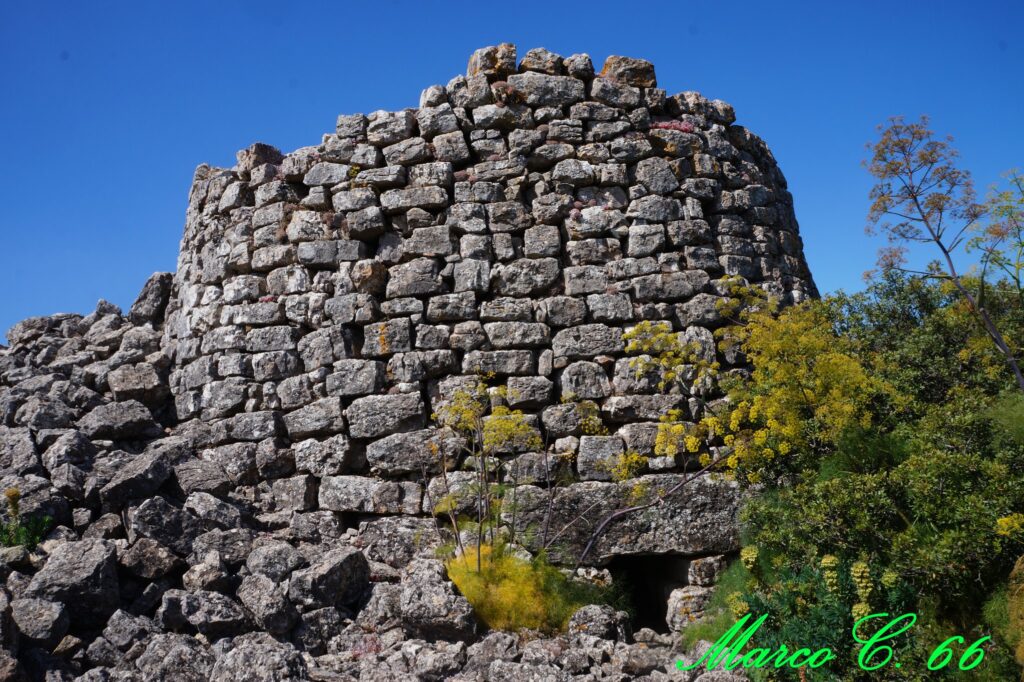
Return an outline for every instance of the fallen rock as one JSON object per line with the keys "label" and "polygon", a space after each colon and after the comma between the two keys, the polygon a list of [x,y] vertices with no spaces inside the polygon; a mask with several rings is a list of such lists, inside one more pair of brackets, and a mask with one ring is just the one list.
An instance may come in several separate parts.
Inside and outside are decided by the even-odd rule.
{"label": "fallen rock", "polygon": [[365,556],[354,548],[339,548],[326,553],[307,568],[293,572],[290,580],[288,594],[289,599],[306,610],[351,603],[360,597],[369,584],[369,567]]}
{"label": "fallen rock", "polygon": [[281,589],[273,580],[262,574],[255,574],[244,577],[239,587],[236,595],[251,616],[254,623],[260,628],[272,634],[279,635],[289,632],[296,622],[298,614]]}
{"label": "fallen rock", "polygon": [[58,602],[35,598],[24,598],[11,600],[10,607],[11,617],[20,634],[31,643],[44,648],[49,649],[56,645],[67,632],[69,624],[69,617],[64,605]]}
{"label": "fallen rock", "polygon": [[160,428],[155,422],[148,408],[136,400],[108,403],[95,408],[78,421],[78,428],[91,439],[127,440],[154,437],[160,434]]}
{"label": "fallen rock", "polygon": [[156,620],[163,628],[171,630],[195,630],[212,640],[238,635],[251,630],[251,624],[243,609],[236,601],[221,593],[209,591],[199,591],[192,593],[174,589],[166,592],[163,596],[161,605],[156,615]]}
{"label": "fallen rock", "polygon": [[253,633],[236,639],[232,644],[232,648],[217,660],[210,673],[210,679],[226,682],[289,682],[310,679],[305,661],[301,654],[290,644],[279,642],[264,633]]}
{"label": "fallen rock", "polygon": [[116,555],[113,545],[101,540],[87,539],[58,544],[52,551],[42,569],[33,577],[26,590],[26,596],[62,603],[68,611],[72,625],[83,627],[95,627],[105,622],[107,617],[116,610],[119,598],[116,571]]}
{"label": "fallen rock", "polygon": [[444,565],[440,561],[429,559],[416,559],[408,565],[402,578],[402,589],[398,599],[402,624],[409,636],[420,637],[431,640],[442,639],[467,641],[475,635],[478,627],[471,607],[465,598],[456,594],[451,583],[447,581]]}
{"label": "fallen rock", "polygon": [[156,541],[145,537],[140,537],[131,547],[120,555],[119,562],[129,572],[141,578],[152,580],[160,578],[183,567],[185,563],[169,549]]}
{"label": "fallen rock", "polygon": [[116,511],[129,501],[148,497],[154,494],[169,477],[172,470],[164,454],[158,451],[138,455],[116,473],[113,479],[100,490],[100,498],[105,508]]}

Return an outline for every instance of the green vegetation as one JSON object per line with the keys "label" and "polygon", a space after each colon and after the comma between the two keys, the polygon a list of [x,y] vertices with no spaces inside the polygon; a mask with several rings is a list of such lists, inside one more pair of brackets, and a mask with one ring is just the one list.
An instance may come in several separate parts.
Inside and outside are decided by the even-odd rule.
{"label": "green vegetation", "polygon": [[472,605],[479,618],[491,629],[508,630],[530,629],[551,633],[564,630],[572,614],[580,607],[604,601],[606,595],[596,586],[568,579],[563,573],[540,558],[529,561],[510,554],[501,546],[483,545],[481,549],[481,566],[477,566],[475,553],[453,557],[447,564],[449,577]]}
{"label": "green vegetation", "polygon": [[30,551],[45,537],[53,521],[49,516],[22,518],[20,511],[21,492],[16,488],[9,488],[3,493],[7,504],[7,521],[0,523],[0,542],[4,547],[24,546]]}
{"label": "green vegetation", "polygon": [[[984,204],[975,203],[969,176],[955,166],[956,154],[947,140],[934,140],[924,121],[911,125],[897,119],[884,129],[868,166],[877,180],[870,219],[896,246],[884,250],[867,290],[782,309],[755,292],[738,287],[724,307],[736,324],[718,335],[719,351],[734,343],[751,364],[750,374],[713,377],[728,397],[692,426],[665,420],[658,447],[699,454],[703,461],[751,490],[741,515],[743,550],[717,589],[704,619],[688,628],[684,640],[715,639],[745,613],[768,614],[767,625],[758,632],[757,646],[801,645],[831,648],[837,658],[813,673],[815,680],[877,679],[877,674],[859,670],[851,629],[857,620],[873,613],[917,613],[917,624],[892,643],[901,667],[885,667],[885,680],[927,680],[958,676],[980,680],[1019,680],[1024,656],[1024,400],[1018,359],[1024,339],[1024,181],[1011,173],[1009,190],[997,192]],[[953,669],[930,671],[927,664],[932,651],[954,634],[971,643],[986,636],[984,662],[969,673]],[[904,244],[931,244],[940,258],[920,272],[904,268]],[[659,359],[678,363],[679,347],[664,340],[644,342]],[[958,271],[953,258],[958,248],[979,253],[980,265],[968,271]],[[758,671],[758,679],[801,679],[799,671]]]}
{"label": "green vegetation", "polygon": [[[1002,355],[949,281],[928,281],[890,270],[861,294],[836,296],[777,311],[768,308],[748,315],[739,333],[743,351],[754,366],[748,380],[729,384],[729,402],[686,431],[687,448],[696,451],[716,442],[729,452],[720,467],[745,485],[758,484],[742,512],[746,582],[738,590],[735,579],[719,586],[707,617],[686,639],[721,632],[744,613],[769,614],[768,625],[759,632],[759,646],[799,643],[832,648],[838,658],[816,673],[835,680],[860,680],[850,630],[857,619],[872,613],[917,613],[920,621],[896,649],[902,668],[886,670],[890,679],[934,679],[945,673],[927,671],[928,654],[950,635],[961,635],[970,642],[987,635],[994,636],[973,679],[1015,679],[1012,652],[1020,639],[1011,623],[1008,576],[1024,549],[1024,405]],[[1010,338],[1024,338],[1024,312],[1008,285],[989,285],[989,312]]]}
{"label": "green vegetation", "polygon": [[[507,386],[488,387],[483,376],[475,385],[456,391],[433,415],[434,421],[453,430],[464,438],[463,466],[476,473],[471,486],[452,487],[448,460],[434,447],[445,495],[430,501],[435,515],[448,517],[457,545],[443,549],[449,575],[483,622],[492,629],[510,630],[531,629],[550,633],[564,629],[573,612],[587,604],[607,602],[612,598],[610,592],[586,582],[573,580],[545,561],[543,551],[529,561],[524,550],[516,551],[516,541],[529,534],[538,534],[545,549],[559,536],[559,528],[523,528],[516,512],[516,491],[521,484],[530,483],[547,486],[550,512],[557,480],[520,481],[501,458],[518,453],[543,451],[550,459],[544,468],[553,468],[559,455],[548,453],[537,429],[530,424],[523,412],[502,404],[510,398]],[[596,404],[589,400],[578,404],[584,419],[596,433],[603,429]],[[641,465],[634,459],[624,458],[623,471]],[[492,406],[491,397],[499,403]]]}

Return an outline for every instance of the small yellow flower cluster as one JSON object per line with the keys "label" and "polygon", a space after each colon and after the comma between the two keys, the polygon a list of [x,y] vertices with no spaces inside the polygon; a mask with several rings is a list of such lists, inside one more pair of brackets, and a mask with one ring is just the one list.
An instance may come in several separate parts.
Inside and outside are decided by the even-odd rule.
{"label": "small yellow flower cluster", "polygon": [[748,613],[750,609],[749,605],[743,598],[742,593],[737,591],[730,594],[726,599],[726,604],[734,617],[738,619]]}
{"label": "small yellow flower cluster", "polygon": [[585,400],[578,403],[578,407],[580,416],[581,430],[584,435],[601,436],[607,436],[609,432],[600,414],[600,410],[596,403],[592,400]]}
{"label": "small yellow flower cluster", "polygon": [[839,559],[833,555],[829,554],[821,558],[820,566],[822,571],[823,579],[827,588],[831,592],[836,593],[839,588],[839,580],[838,571]]}
{"label": "small yellow flower cluster", "polygon": [[873,589],[869,567],[866,561],[856,561],[851,567],[851,575],[857,594],[861,601],[865,603],[869,602]]}
{"label": "small yellow flower cluster", "polygon": [[1013,538],[1024,536],[1024,514],[1018,513],[996,519],[995,532],[1001,536]]}
{"label": "small yellow flower cluster", "polygon": [[853,605],[851,609],[851,614],[856,621],[866,617],[872,613],[872,609],[870,605],[864,602],[858,602]]}
{"label": "small yellow flower cluster", "polygon": [[637,480],[629,489],[626,500],[629,505],[639,505],[644,503],[648,498],[650,490],[649,486],[643,480]]}
{"label": "small yellow flower cluster", "polygon": [[741,549],[740,556],[741,561],[748,570],[753,571],[756,567],[759,554],[757,547],[753,546],[748,546]]}
{"label": "small yellow flower cluster", "polygon": [[505,406],[498,406],[493,409],[489,418],[484,421],[482,444],[484,453],[493,453],[506,447],[513,446],[526,450],[540,450],[543,446],[540,435],[529,423],[521,410],[513,410]]}
{"label": "small yellow flower cluster", "polygon": [[457,390],[450,399],[444,403],[432,417],[436,421],[455,430],[464,434],[475,434],[480,427],[482,418],[487,412],[488,402],[486,398],[487,386],[481,382],[468,389]]}
{"label": "small yellow flower cluster", "polygon": [[608,471],[613,481],[619,482],[634,478],[646,468],[648,462],[648,458],[633,451],[629,451],[618,456],[612,464],[607,467]]}

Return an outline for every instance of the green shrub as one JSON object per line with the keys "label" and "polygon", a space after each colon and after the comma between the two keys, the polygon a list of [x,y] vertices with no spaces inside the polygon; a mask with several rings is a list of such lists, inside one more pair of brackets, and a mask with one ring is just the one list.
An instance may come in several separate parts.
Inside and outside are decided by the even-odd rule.
{"label": "green shrub", "polygon": [[[738,482],[749,489],[741,515],[741,540],[750,575],[745,584],[718,587],[703,619],[686,630],[683,643],[717,639],[744,610],[769,618],[758,633],[758,646],[799,645],[831,648],[838,658],[814,673],[814,679],[869,680],[857,667],[850,630],[858,617],[869,613],[918,614],[918,622],[897,646],[901,669],[886,669],[886,680],[944,679],[1010,680],[1021,678],[1012,653],[1014,646],[1024,664],[1024,574],[1015,593],[1011,571],[1024,550],[1024,402],[1003,359],[947,284],[889,275],[860,294],[834,296],[769,315],[748,315],[738,341],[754,368],[747,379],[728,388],[733,399],[723,411],[706,418],[686,448],[695,452],[708,444],[728,445],[737,456]],[[927,671],[927,658],[948,637],[960,636],[971,642],[990,635],[983,665],[969,674]],[[998,297],[990,309],[1013,339],[1024,338],[1024,312],[1015,298]],[[800,679],[788,671],[770,679]]]}
{"label": "green shrub", "polygon": [[984,623],[995,635],[1003,640],[1009,647],[1013,648],[1021,638],[1022,633],[1015,628],[1011,627],[1009,603],[1007,586],[1003,585],[994,591],[984,605],[982,610]]}
{"label": "green shrub", "polygon": [[999,431],[1018,445],[1024,445],[1024,396],[1014,392],[1008,392],[1000,396],[989,412],[994,423]]}
{"label": "green shrub", "polygon": [[592,585],[570,580],[562,572],[540,559],[528,561],[507,553],[499,546],[486,545],[481,547],[481,568],[477,571],[477,557],[475,549],[449,560],[447,564],[449,577],[473,607],[476,614],[490,629],[512,631],[526,629],[552,633],[564,630],[572,614],[582,606],[604,601],[603,591]]}

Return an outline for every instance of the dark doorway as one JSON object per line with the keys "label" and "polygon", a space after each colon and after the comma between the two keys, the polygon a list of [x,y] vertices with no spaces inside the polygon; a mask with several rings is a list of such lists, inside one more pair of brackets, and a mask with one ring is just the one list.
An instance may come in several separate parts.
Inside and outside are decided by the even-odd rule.
{"label": "dark doorway", "polygon": [[672,590],[686,585],[689,560],[685,557],[673,555],[652,555],[648,556],[620,556],[611,560],[607,566],[613,577],[613,584],[618,586],[619,602],[618,607],[626,610],[630,613],[634,630],[649,628],[659,633],[668,633],[666,619],[668,598]]}

